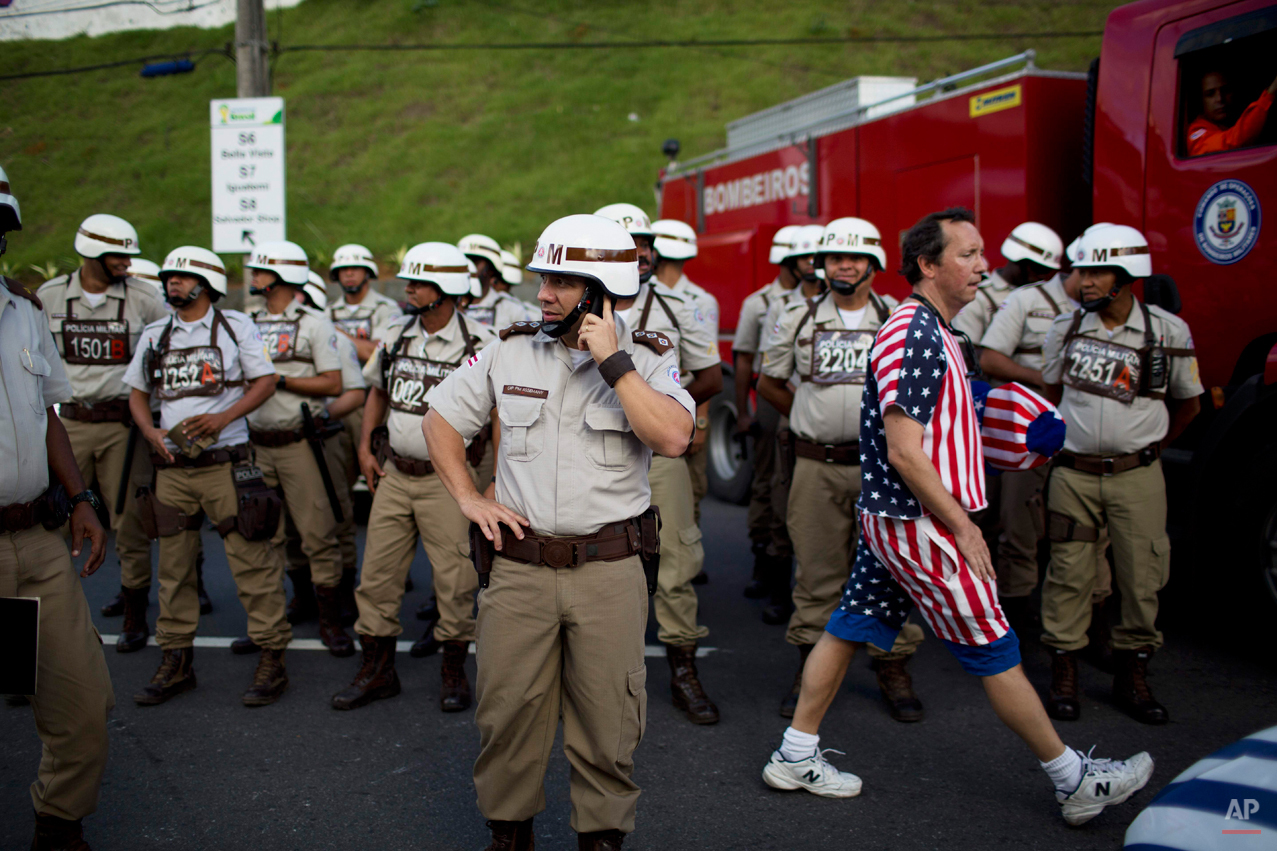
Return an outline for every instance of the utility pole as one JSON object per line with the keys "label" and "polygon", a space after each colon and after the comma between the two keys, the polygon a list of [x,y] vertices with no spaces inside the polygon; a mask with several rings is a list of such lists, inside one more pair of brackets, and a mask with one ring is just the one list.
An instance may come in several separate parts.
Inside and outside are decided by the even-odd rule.
{"label": "utility pole", "polygon": [[237,14],[235,31],[237,75],[237,96],[242,98],[270,96],[270,86],[268,56],[269,49],[263,0],[237,0]]}
{"label": "utility pole", "polygon": [[[269,49],[263,0],[237,0],[237,13],[235,29],[237,96],[241,98],[270,96],[270,84],[268,58]],[[252,271],[245,264],[244,271],[244,287],[240,299],[248,295],[252,277]]]}

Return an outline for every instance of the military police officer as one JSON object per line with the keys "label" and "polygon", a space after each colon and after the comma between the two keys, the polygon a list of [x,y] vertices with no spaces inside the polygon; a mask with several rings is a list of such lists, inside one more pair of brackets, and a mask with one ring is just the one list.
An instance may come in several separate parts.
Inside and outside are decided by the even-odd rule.
{"label": "military police officer", "polygon": [[482,234],[468,234],[456,244],[466,257],[474,263],[476,276],[480,286],[480,293],[472,299],[465,312],[471,320],[500,329],[519,321],[535,319],[535,314],[525,304],[509,294],[503,275],[504,263],[500,246],[495,240]]}
{"label": "military police officer", "polygon": [[[343,296],[329,308],[328,313],[337,330],[353,341],[361,363],[365,363],[371,356],[379,339],[391,320],[400,315],[399,306],[394,300],[372,289],[372,283],[378,275],[378,266],[370,250],[360,244],[346,244],[335,250],[330,269],[330,279],[342,286]],[[357,440],[357,429],[354,436]]]}
{"label": "military police officer", "polygon": [[[297,295],[308,281],[308,262],[304,251],[292,242],[270,242],[256,248],[246,266],[253,270],[252,293],[266,297],[266,307],[252,314],[278,373],[277,392],[247,417],[255,456],[269,486],[282,489],[289,516],[300,535],[302,550],[310,564],[310,577],[293,574],[295,589],[313,581],[320,623],[320,639],[334,656],[353,655],[353,643],[341,625],[339,593],[343,567],[336,535],[336,518],[341,505],[331,473],[322,459],[324,441],[334,439],[342,426],[322,418],[325,397],[339,396],[342,392],[341,365],[334,326],[322,313],[298,304]],[[284,535],[282,528],[274,543],[283,559]]]}
{"label": "military police officer", "polygon": [[[717,345],[719,322],[719,307],[717,299],[707,291],[690,280],[683,271],[686,262],[697,256],[697,242],[695,229],[682,221],[666,219],[653,222],[652,227],[654,236],[653,247],[656,254],[656,263],[653,277],[668,290],[683,296],[692,306],[694,315]],[[709,399],[698,404],[696,415],[696,433],[686,458],[692,478],[695,523],[700,524],[700,503],[708,490],[706,445],[709,432]]]}
{"label": "military police officer", "polygon": [[[533,849],[532,817],[544,807],[544,773],[560,715],[564,722],[564,747],[571,765],[572,826],[579,834],[578,847],[595,851],[617,850],[632,829],[639,788],[632,780],[633,752],[643,733],[646,697],[643,637],[647,614],[644,568],[656,554],[655,518],[649,510],[648,464],[653,452],[679,462],[692,434],[694,402],[681,387],[674,349],[662,333],[633,331],[612,313],[613,300],[638,293],[636,245],[624,228],[603,217],[577,215],[557,220],[540,236],[529,270],[543,275],[539,295],[544,322],[516,324],[431,391],[424,430],[436,473],[496,553],[489,563],[481,546],[477,565],[488,572],[478,612],[478,722],[482,745],[474,771],[479,806],[493,830],[492,851]],[[501,433],[495,502],[479,494],[465,461],[465,441],[480,430],[494,405],[499,408]]]}
{"label": "military police officer", "polygon": [[768,594],[764,577],[778,572],[772,563],[781,562],[787,578],[792,557],[792,548],[785,525],[786,505],[776,497],[785,492],[775,487],[777,453],[776,438],[781,414],[759,394],[752,416],[749,394],[761,366],[761,343],[766,317],[772,302],[798,287],[799,279],[790,266],[782,264],[800,227],[789,225],[779,229],[774,236],[769,251],[769,263],[778,266],[777,279],[746,297],[740,310],[733,346],[734,383],[737,409],[736,438],[742,442],[749,436],[753,436],[754,448],[751,457],[753,471],[747,520],[754,562],[750,583],[746,586],[745,597],[760,598]]}
{"label": "military police officer", "polygon": [[[696,659],[697,643],[708,635],[708,629],[698,622],[698,597],[693,583],[704,563],[703,537],[695,518],[695,502],[690,470],[684,460],[653,456],[649,477],[652,501],[661,511],[662,568],[654,599],[659,641],[665,644],[671,675],[672,701],[695,724],[715,724],[719,719],[718,709],[706,694],[699,677]],[[655,265],[652,227],[645,213],[635,205],[620,203],[606,206],[595,213],[612,219],[625,227],[636,244],[640,289],[634,298],[621,298],[617,303],[617,314],[637,332],[657,333],[669,340],[676,352],[683,386],[698,405],[716,395],[722,387],[721,364],[716,340],[705,324],[696,320],[694,309],[679,295],[651,280]]]}
{"label": "military police officer", "polygon": [[1190,330],[1181,318],[1134,298],[1130,284],[1152,274],[1148,242],[1137,229],[1121,225],[1107,225],[1086,231],[1073,264],[1083,272],[1081,308],[1056,317],[1045,339],[1043,378],[1068,427],[1064,449],[1055,459],[1048,494],[1048,531],[1051,541],[1051,559],[1043,589],[1043,642],[1053,650],[1053,675],[1047,710],[1060,720],[1077,719],[1080,709],[1075,653],[1085,647],[1096,573],[1094,551],[1100,526],[1106,523],[1114,552],[1114,574],[1122,599],[1120,622],[1113,630],[1115,674],[1113,689],[1116,704],[1137,720],[1150,724],[1166,724],[1169,713],[1153,696],[1147,682],[1147,663],[1163,639],[1156,627],[1158,593],[1168,579],[1170,546],[1166,531],[1166,489],[1159,458],[1162,450],[1185,429],[1200,409],[1201,386]]}
{"label": "military police officer", "polygon": [[[84,847],[81,820],[95,811],[108,750],[107,715],[114,704],[114,694],[99,639],[70,556],[79,556],[86,540],[92,547],[80,576],[92,575],[105,560],[106,536],[95,507],[106,517],[104,504],[85,485],[63,425],[52,407],[74,396],[40,300],[15,281],[0,276],[0,448],[8,462],[0,484],[0,598],[37,597],[39,602],[35,693],[29,696],[43,749],[37,779],[29,788],[35,817],[33,851]],[[42,525],[50,521],[56,527],[63,518],[51,518],[45,497],[52,472],[71,499],[71,555],[58,534]],[[0,256],[4,253],[7,232],[22,230],[20,208],[4,170],[0,167]]]}
{"label": "military police officer", "polygon": [[[391,327],[377,355],[364,369],[370,387],[358,457],[374,497],[368,524],[362,576],[357,592],[359,618],[356,627],[362,649],[361,667],[349,687],[332,698],[334,709],[352,709],[400,692],[395,664],[396,638],[402,631],[399,618],[405,583],[419,533],[430,560],[439,613],[431,638],[443,646],[441,709],[446,712],[468,709],[472,696],[464,665],[474,633],[473,607],[478,581],[469,559],[468,523],[434,469],[422,431],[422,421],[429,407],[425,397],[431,388],[497,337],[490,327],[466,319],[456,307],[457,298],[470,291],[465,258],[454,245],[431,241],[411,248],[405,256],[399,275],[406,283],[408,313]],[[377,428],[389,410],[386,429]]]}
{"label": "military police officer", "polygon": [[[279,525],[279,500],[263,482],[261,470],[252,465],[247,416],[275,393],[277,377],[258,328],[245,313],[214,307],[227,293],[226,273],[220,257],[205,248],[186,246],[171,251],[161,268],[169,303],[176,308],[174,316],[146,326],[125,376],[133,417],[151,450],[156,482],[140,506],[150,536],[159,538],[160,613],[155,633],[163,658],[150,683],[133,697],[139,705],[156,705],[196,686],[192,649],[199,617],[194,568],[205,514],[224,540],[228,564],[248,616],[248,635],[261,651],[252,686],[241,697],[246,707],[273,704],[289,684],[283,658],[292,631],[284,615],[283,563],[269,541]],[[153,427],[150,416],[152,392],[160,401],[160,427]]]}
{"label": "military police officer", "polygon": [[[1080,307],[1081,269],[1072,269],[1066,276],[1056,275],[1049,280],[1016,288],[1004,300],[978,343],[981,347],[980,364],[985,374],[995,381],[1016,382],[1042,389],[1042,344],[1055,317]],[[996,565],[999,600],[1016,634],[1028,635],[1034,620],[1030,597],[1038,583],[1038,543],[1045,533],[1044,489],[1050,468],[1045,465],[1025,471],[1001,473],[1000,480],[1000,536],[998,541]],[[1103,537],[1096,545],[1097,581],[1092,604],[1098,606],[1110,595],[1111,575],[1106,555],[1107,539]],[[1104,623],[1102,612],[1096,608],[1092,620],[1092,630]],[[1036,247],[1040,258],[1049,248]]]}
{"label": "military police officer", "polygon": [[132,430],[124,375],[141,332],[147,324],[167,316],[162,299],[154,288],[127,274],[132,258],[139,253],[137,233],[128,222],[110,214],[90,215],[77,230],[74,249],[85,259],[78,270],[45,283],[38,291],[72,387],[72,397],[58,409],[81,472],[90,483],[96,478],[113,511],[112,524],[116,531],[116,551],[121,565],[121,591],[110,610],[121,609],[126,617],[115,648],[122,653],[144,648],[149,632],[145,615],[151,583],[151,547],[139,520],[132,487],[120,482],[147,475],[144,452],[136,453],[137,432]]}
{"label": "military police officer", "polygon": [[993,272],[978,287],[976,299],[958,313],[952,324],[954,328],[963,332],[976,344],[980,341],[1001,304],[1018,287],[1047,280],[1059,270],[1063,244],[1057,233],[1046,225],[1029,221],[1016,226],[1003,242],[1001,252],[1008,263]]}
{"label": "military police officer", "polygon": [[[758,393],[789,418],[793,476],[789,496],[787,525],[792,534],[797,558],[796,583],[792,593],[794,607],[785,639],[799,649],[800,661],[794,683],[781,705],[781,716],[792,717],[798,700],[804,664],[839,601],[848,578],[858,536],[855,508],[862,482],[859,445],[860,412],[867,358],[877,330],[886,320],[897,301],[872,291],[873,277],[885,267],[886,258],[878,228],[862,218],[837,218],[825,227],[816,252],[816,265],[824,270],[829,291],[807,301],[791,303],[781,315],[764,353]],[[880,688],[896,721],[919,721],[924,714],[905,666],[923,637],[920,627],[908,622],[889,651],[870,646]],[[870,482],[877,473],[865,470],[863,478]]]}

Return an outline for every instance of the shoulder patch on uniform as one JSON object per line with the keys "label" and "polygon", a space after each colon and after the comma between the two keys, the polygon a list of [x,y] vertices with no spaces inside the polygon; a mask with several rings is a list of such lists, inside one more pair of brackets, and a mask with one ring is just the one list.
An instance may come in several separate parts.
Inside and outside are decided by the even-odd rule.
{"label": "shoulder patch on uniform", "polygon": [[43,310],[43,306],[42,302],[36,294],[25,288],[22,284],[15,280],[6,277],[2,277],[5,288],[13,295],[27,300],[34,304],[38,310]]}
{"label": "shoulder patch on uniform", "polygon": [[632,339],[634,343],[646,345],[655,351],[659,355],[663,354],[674,347],[669,337],[659,332],[636,330],[632,332]]}
{"label": "shoulder patch on uniform", "polygon": [[499,336],[502,341],[506,340],[509,336],[519,334],[534,334],[540,330],[542,323],[531,321],[519,321],[503,329],[499,332]]}

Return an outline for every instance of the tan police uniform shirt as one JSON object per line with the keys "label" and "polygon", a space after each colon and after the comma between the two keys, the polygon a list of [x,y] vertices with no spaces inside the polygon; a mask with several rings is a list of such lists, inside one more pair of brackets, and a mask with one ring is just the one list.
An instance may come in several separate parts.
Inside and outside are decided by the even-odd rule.
{"label": "tan police uniform shirt", "polygon": [[[421,460],[430,460],[422,429],[422,421],[429,406],[426,400],[427,392],[468,359],[465,336],[470,338],[470,348],[476,353],[497,339],[497,332],[489,326],[464,318],[455,311],[449,321],[436,334],[428,334],[415,316],[403,316],[391,327],[364,369],[364,377],[369,385],[387,392],[389,408],[387,423],[391,448],[399,455]],[[402,337],[403,342],[383,381],[381,366],[383,354],[391,352]],[[463,321],[465,325],[465,335],[460,327]]]}
{"label": "tan police uniform shirt", "polygon": [[[604,382],[591,356],[576,363],[566,345],[538,331],[534,334],[512,333],[479,352],[430,391],[428,404],[468,441],[489,421],[490,410],[496,406],[501,426],[496,499],[528,518],[534,533],[561,536],[591,535],[604,525],[641,515],[650,505],[648,473],[652,452],[634,433],[616,392]],[[623,319],[616,322],[619,349],[630,353],[639,376],[655,389],[675,399],[694,417],[694,402],[682,387],[674,348],[659,354],[647,345],[637,344]]]}
{"label": "tan police uniform shirt", "polygon": [[[1064,338],[1074,317],[1074,311],[1058,316],[1051,326],[1044,344],[1044,379],[1047,384],[1063,384],[1063,394],[1058,409],[1067,424],[1064,449],[1073,453],[1089,455],[1123,455],[1133,453],[1165,438],[1169,427],[1169,414],[1165,401],[1138,395],[1131,403],[1070,387],[1068,380],[1079,375],[1092,375],[1108,380],[1112,364],[1092,353],[1066,350]],[[1083,312],[1077,336],[1138,349],[1145,345],[1145,320],[1139,304],[1134,302],[1125,323],[1115,329],[1111,337],[1097,313]],[[1168,377],[1164,392],[1174,399],[1189,399],[1202,394],[1197,361],[1194,356],[1168,356]],[[1188,325],[1178,317],[1156,306],[1149,305],[1155,341],[1168,348],[1193,349],[1193,342]]]}
{"label": "tan police uniform shirt", "polygon": [[[188,324],[175,315],[152,323],[144,329],[123,381],[132,388],[159,395],[160,427],[166,432],[188,417],[226,411],[242,399],[245,392],[243,382],[274,374],[275,370],[256,324],[243,312],[232,310],[220,310],[227,325],[219,325],[216,345],[219,355],[222,382],[242,382],[237,384],[224,384],[220,392],[202,396],[191,392],[217,385],[216,369],[207,374],[189,368],[199,360],[188,360],[185,370],[179,362],[162,371],[162,387],[152,388],[145,367],[148,349],[158,346],[165,329],[172,322],[168,351],[176,359],[182,350],[211,347],[214,309],[210,308],[199,320]],[[242,416],[226,426],[209,449],[215,449],[248,443],[248,425]],[[167,439],[166,444],[173,452],[177,448]],[[177,398],[165,398],[166,391]],[[234,336],[227,332],[228,324]]]}
{"label": "tan police uniform shirt", "polygon": [[778,329],[780,319],[789,306],[796,303],[804,303],[807,297],[803,293],[802,285],[800,284],[792,290],[779,292],[779,297],[773,300],[764,318],[760,341],[760,352],[765,352],[770,344],[771,337]]}
{"label": "tan police uniform shirt", "polygon": [[766,318],[772,303],[778,300],[791,291],[785,289],[777,280],[750,294],[743,302],[739,315],[733,343],[733,353],[754,354],[753,369],[756,373],[761,367],[762,341]]}
{"label": "tan police uniform shirt", "polygon": [[1021,367],[1041,371],[1043,364],[1042,347],[1049,329],[1058,315],[1070,312],[1078,307],[1078,303],[1069,298],[1058,275],[1048,281],[1019,288],[1009,294],[999,307],[982,338],[972,340],[980,346],[1000,353],[1010,358]]}
{"label": "tan police uniform shirt", "polygon": [[534,311],[527,305],[508,293],[491,288],[482,298],[472,303],[465,311],[467,319],[484,324],[499,330],[521,321],[538,321],[540,317],[539,311]]}
{"label": "tan police uniform shirt", "polygon": [[682,296],[692,305],[694,318],[708,328],[717,343],[720,311],[717,299],[705,289],[691,281],[686,275],[682,275],[673,287],[667,289]]}
{"label": "tan police uniform shirt", "polygon": [[124,382],[124,377],[143,329],[150,323],[168,317],[164,301],[152,286],[131,276],[125,282],[110,285],[104,294],[105,298],[96,308],[90,304],[81,285],[80,270],[52,279],[39,288],[38,295],[43,303],[53,337],[64,363],[74,393],[69,401],[90,404],[128,397],[130,389]]}
{"label": "tan police uniform shirt", "polygon": [[961,310],[955,317],[952,323],[952,327],[968,335],[973,343],[978,343],[982,338],[999,307],[1009,296],[1015,288],[1005,281],[997,272],[993,272],[988,279],[979,285],[975,299]]}
{"label": "tan police uniform shirt", "polygon": [[[705,324],[696,320],[693,309],[685,298],[663,287],[654,290],[650,281],[641,286],[635,301],[631,307],[617,313],[634,330],[658,332],[667,336],[675,347],[683,387],[688,386],[693,379],[692,374],[708,368],[720,362],[716,336]],[[669,309],[668,315],[661,305],[662,300]]]}
{"label": "tan police uniform shirt", "polygon": [[47,408],[72,398],[72,388],[57,349],[45,314],[26,298],[12,295],[6,285],[0,284],[0,466],[0,506],[33,501],[48,488],[49,482],[46,442]]}
{"label": "tan police uniform shirt", "polygon": [[[272,315],[263,310],[252,316],[279,375],[290,377],[311,377],[341,369],[335,328],[323,313],[295,302],[288,305],[282,314]],[[324,398],[312,396],[305,396],[283,389],[278,390],[260,406],[248,415],[249,425],[257,431],[298,429],[303,422],[300,406],[304,403],[309,407],[313,416],[319,417],[324,408]]]}
{"label": "tan police uniform shirt", "polygon": [[346,336],[338,334],[336,339],[341,372],[342,390],[343,394],[352,390],[366,389],[367,385],[363,376],[363,367],[359,362],[354,343]]}
{"label": "tan police uniform shirt", "polygon": [[396,301],[372,289],[371,284],[363,300],[357,304],[349,303],[345,294],[327,309],[328,316],[336,327],[352,337],[359,339],[382,339],[385,332],[393,320],[402,315],[402,311]]}
{"label": "tan police uniform shirt", "polygon": [[872,293],[856,328],[848,328],[832,297],[827,293],[818,298],[815,314],[804,320],[810,309],[806,301],[790,304],[780,318],[778,330],[771,337],[763,357],[762,374],[786,382],[792,379],[797,386],[789,417],[791,430],[806,441],[823,444],[839,444],[859,440],[861,404],[869,356],[876,331],[898,303],[893,298]]}

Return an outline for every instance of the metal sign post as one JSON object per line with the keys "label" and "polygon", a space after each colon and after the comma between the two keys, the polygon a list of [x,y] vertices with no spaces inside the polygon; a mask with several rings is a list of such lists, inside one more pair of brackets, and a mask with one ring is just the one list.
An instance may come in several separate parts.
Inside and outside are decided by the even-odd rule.
{"label": "metal sign post", "polygon": [[214,252],[228,254],[249,254],[257,244],[286,239],[285,197],[284,100],[280,97],[217,99],[210,102],[213,245]]}

